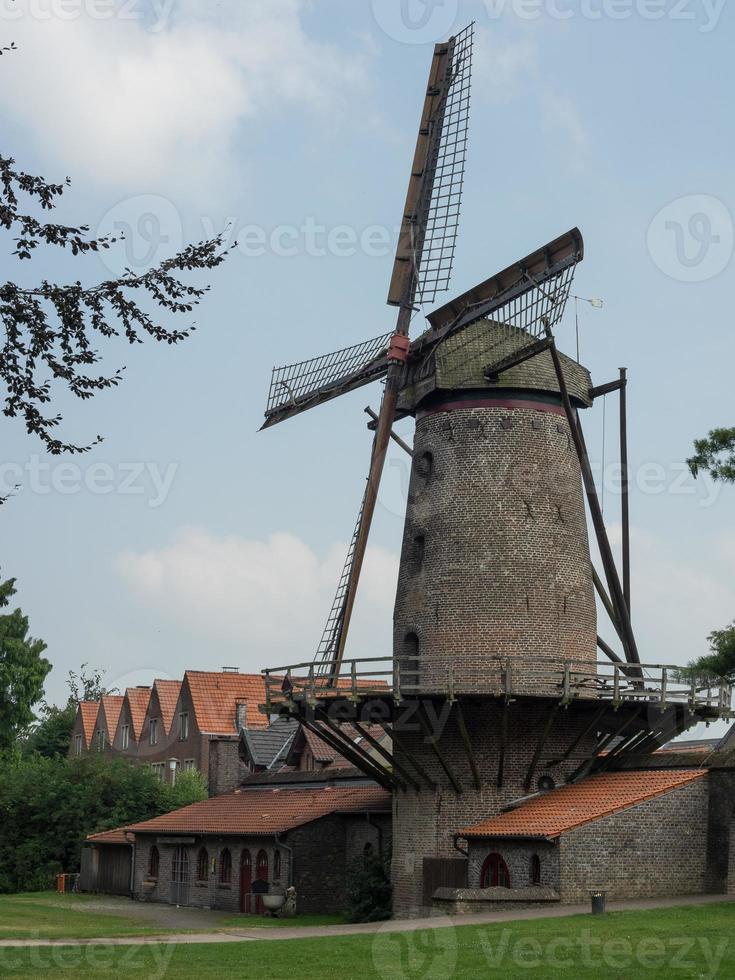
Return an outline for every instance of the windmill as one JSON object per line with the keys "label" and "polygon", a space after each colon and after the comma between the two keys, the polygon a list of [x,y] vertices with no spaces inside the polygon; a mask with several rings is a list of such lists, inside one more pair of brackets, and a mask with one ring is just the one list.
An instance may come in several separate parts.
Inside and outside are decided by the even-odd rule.
{"label": "windmill", "polygon": [[474,323],[491,318],[509,327],[505,332],[505,356],[493,368],[496,373],[545,349],[544,330],[553,328],[563,313],[576,264],[583,256],[582,236],[575,229],[435,311],[429,318],[430,328],[412,343],[408,332],[416,310],[449,288],[458,231],[468,137],[473,36],[474,23],[435,47],[421,117],[387,301],[398,309],[395,331],[325,355],[273,369],[263,429],[380,379],[385,381],[380,410],[372,425],[375,431],[365,492],[333,604],[316,655],[319,671],[334,682],[342,661],[386,454],[394,421],[406,414],[399,409],[399,395],[438,345]]}

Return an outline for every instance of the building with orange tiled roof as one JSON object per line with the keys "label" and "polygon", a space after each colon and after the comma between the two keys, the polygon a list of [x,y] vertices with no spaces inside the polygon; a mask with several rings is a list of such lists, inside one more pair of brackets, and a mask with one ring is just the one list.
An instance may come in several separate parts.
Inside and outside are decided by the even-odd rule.
{"label": "building with orange tiled roof", "polygon": [[120,713],[116,735],[111,747],[113,752],[122,754],[134,758],[138,751],[138,743],[140,739],[151,695],[151,688],[147,686],[138,686],[126,689]]}
{"label": "building with orange tiled roof", "polygon": [[116,737],[120,713],[124,699],[123,695],[106,694],[100,699],[95,724],[93,747],[96,751],[109,753]]}
{"label": "building with orange tiled roof", "polygon": [[466,884],[457,888],[442,887],[432,894],[433,904],[446,911],[476,909],[519,900],[573,902],[586,901],[592,889],[603,889],[610,898],[643,897],[670,894],[695,894],[706,890],[708,788],[708,772],[699,768],[607,771],[550,791],[536,793],[499,813],[457,831],[454,843],[466,852]]}
{"label": "building with orange tiled roof", "polygon": [[92,748],[94,739],[95,726],[99,709],[99,703],[91,701],[81,701],[78,705],[74,723],[70,737],[69,756],[78,756]]}

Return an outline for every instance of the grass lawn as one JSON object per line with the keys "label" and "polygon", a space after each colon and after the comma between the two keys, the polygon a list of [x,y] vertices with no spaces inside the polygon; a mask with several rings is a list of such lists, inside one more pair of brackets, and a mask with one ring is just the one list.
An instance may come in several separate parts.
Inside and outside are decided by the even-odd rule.
{"label": "grass lawn", "polygon": [[332,938],[202,945],[0,950],[0,975],[4,978],[36,978],[48,971],[65,971],[74,978],[145,977],[149,980],[234,977],[279,980],[292,978],[407,980],[411,978],[426,980],[475,980],[486,977],[601,978],[728,978],[735,977],[735,905],[725,904],[609,914],[603,917],[580,916],[404,933]]}
{"label": "grass lawn", "polygon": [[[159,926],[153,927],[143,913],[140,917],[101,912],[95,909],[86,910],[85,906],[95,902],[94,896],[76,895],[59,895],[53,891],[15,895],[0,895],[0,939],[31,938],[55,939],[64,938],[109,938],[134,935],[153,935],[180,930],[163,929]],[[3,976],[3,968],[0,960],[0,976]]]}

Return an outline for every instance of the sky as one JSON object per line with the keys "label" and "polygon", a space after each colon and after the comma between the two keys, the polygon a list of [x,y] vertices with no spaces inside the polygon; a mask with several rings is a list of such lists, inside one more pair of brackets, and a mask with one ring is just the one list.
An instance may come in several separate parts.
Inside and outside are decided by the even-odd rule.
{"label": "sky", "polygon": [[[581,357],[598,385],[629,369],[633,617],[644,662],[682,663],[706,651],[706,635],[735,619],[735,490],[687,475],[692,439],[733,421],[731,302],[735,192],[732,110],[734,9],[717,0],[226,0],[0,0],[0,36],[19,48],[0,60],[0,151],[50,179],[72,178],[57,216],[126,238],[103,256],[77,260],[45,250],[21,267],[5,252],[2,276],[30,283],[44,278],[90,282],[163,260],[183,244],[224,231],[235,246],[225,265],[207,275],[212,289],[194,315],[194,335],[177,347],[106,345],[105,368],[126,367],[124,384],[81,405],[59,395],[67,438],[83,442],[101,432],[105,441],[83,457],[48,457],[17,420],[3,419],[0,483],[21,488],[0,511],[2,574],[17,577],[18,600],[53,664],[46,695],[63,701],[67,673],[85,663],[105,670],[108,684],[119,687],[226,665],[251,670],[312,659],[330,606],[363,488],[371,442],[362,408],[380,403],[376,384],[259,434],[271,369],[392,330],[394,313],[385,300],[432,45],[474,19],[476,38],[470,139],[461,227],[451,288],[457,294],[575,225],[583,231],[587,251],[572,288],[581,298],[602,297],[603,309],[579,302]],[[393,446],[383,483],[347,656],[388,655],[409,459]],[[616,474],[617,404],[612,396],[584,414],[583,422],[616,548],[621,536]],[[574,306],[556,334],[561,348],[574,353]],[[410,440],[412,422],[398,425]]]}

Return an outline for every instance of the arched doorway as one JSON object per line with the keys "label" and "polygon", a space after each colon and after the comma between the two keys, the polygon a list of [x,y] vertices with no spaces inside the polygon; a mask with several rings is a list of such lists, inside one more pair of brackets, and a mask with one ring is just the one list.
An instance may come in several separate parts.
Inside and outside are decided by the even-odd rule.
{"label": "arched doorway", "polygon": [[185,846],[177,846],[173,852],[172,869],[171,902],[176,905],[188,905],[189,874],[189,860],[188,851]]}
{"label": "arched doorway", "polygon": [[240,871],[240,911],[244,913],[250,913],[251,907],[252,865],[251,856],[248,849],[243,849],[241,854]]}
{"label": "arched doorway", "polygon": [[480,888],[497,887],[503,887],[510,888],[510,877],[507,865],[501,856],[496,853],[491,853],[485,860],[482,867],[480,879]]}
{"label": "arched doorway", "polygon": [[[257,855],[256,862],[256,877],[258,881],[268,882],[268,878],[269,864],[267,852],[264,850],[260,850]],[[263,915],[264,907],[262,899],[259,895],[256,900],[256,905],[255,912]]]}

